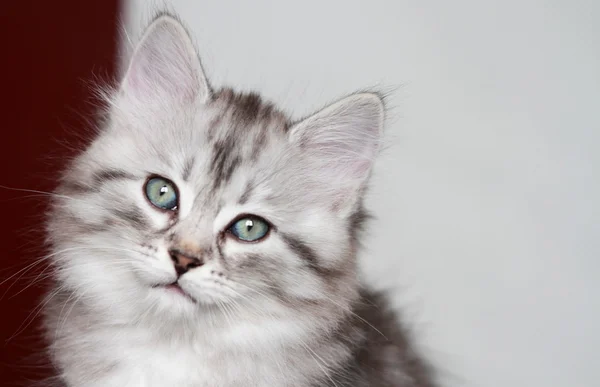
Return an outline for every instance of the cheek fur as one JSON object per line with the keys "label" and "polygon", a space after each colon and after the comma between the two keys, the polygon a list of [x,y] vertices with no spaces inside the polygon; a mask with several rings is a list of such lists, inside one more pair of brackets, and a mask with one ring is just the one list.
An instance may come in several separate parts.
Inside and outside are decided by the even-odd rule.
{"label": "cheek fur", "polygon": [[246,244],[233,241],[224,250],[228,271],[232,279],[243,286],[250,284],[276,297],[285,304],[289,304],[299,300],[323,300],[324,292],[333,290],[326,283],[335,278],[327,275],[325,269],[318,269],[319,262],[318,253],[307,246],[299,245],[297,240],[287,240],[275,232],[270,237],[268,242],[252,244]]}

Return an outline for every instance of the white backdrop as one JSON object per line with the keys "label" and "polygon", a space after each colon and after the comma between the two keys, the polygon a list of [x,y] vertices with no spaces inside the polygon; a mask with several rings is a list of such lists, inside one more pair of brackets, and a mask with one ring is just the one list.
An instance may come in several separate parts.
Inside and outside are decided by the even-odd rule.
{"label": "white backdrop", "polygon": [[[378,165],[369,204],[378,219],[373,224],[363,261],[369,280],[394,289],[395,301],[403,307],[423,346],[443,370],[447,386],[514,387],[571,387],[600,386],[600,290],[596,280],[600,280],[600,106],[600,2],[592,0],[419,1],[397,0],[379,1],[173,0],[170,7],[179,13],[195,34],[207,72],[215,85],[231,84],[244,89],[255,89],[299,115],[353,90],[373,86],[397,88],[390,100],[393,109],[388,128],[390,146]],[[150,2],[130,0],[125,19],[130,36],[134,38],[152,13]]]}

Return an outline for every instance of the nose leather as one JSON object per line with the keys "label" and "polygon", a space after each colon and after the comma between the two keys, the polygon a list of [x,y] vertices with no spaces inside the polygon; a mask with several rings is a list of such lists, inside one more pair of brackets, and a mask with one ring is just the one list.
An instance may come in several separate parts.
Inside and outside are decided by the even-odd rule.
{"label": "nose leather", "polygon": [[174,265],[178,276],[182,275],[188,271],[193,268],[203,266],[204,262],[202,258],[198,256],[194,256],[189,254],[184,253],[178,250],[173,249],[169,252]]}

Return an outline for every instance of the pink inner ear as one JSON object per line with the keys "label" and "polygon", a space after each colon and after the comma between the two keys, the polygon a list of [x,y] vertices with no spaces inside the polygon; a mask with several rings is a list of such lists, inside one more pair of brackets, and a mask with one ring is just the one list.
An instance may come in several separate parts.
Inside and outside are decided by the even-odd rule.
{"label": "pink inner ear", "polygon": [[294,137],[301,145],[308,156],[313,160],[324,180],[342,186],[349,186],[361,185],[368,176],[379,148],[381,127],[383,120],[383,106],[379,97],[372,94],[364,94],[349,97],[329,107],[300,123],[294,130]]}
{"label": "pink inner ear", "polygon": [[190,40],[185,31],[175,20],[164,18],[158,20],[151,25],[134,54],[123,84],[125,92],[141,102],[159,104],[166,102],[164,98],[180,101],[192,101],[202,90],[200,81],[202,77],[201,67]]}
{"label": "pink inner ear", "polygon": [[373,134],[377,129],[373,130],[373,122],[362,122],[358,120],[353,122],[347,122],[341,125],[335,125],[332,127],[325,127],[320,130],[308,144],[310,154],[311,153],[323,163],[323,168],[333,175],[334,178],[361,179],[367,175],[371,166],[377,150],[377,140]]}

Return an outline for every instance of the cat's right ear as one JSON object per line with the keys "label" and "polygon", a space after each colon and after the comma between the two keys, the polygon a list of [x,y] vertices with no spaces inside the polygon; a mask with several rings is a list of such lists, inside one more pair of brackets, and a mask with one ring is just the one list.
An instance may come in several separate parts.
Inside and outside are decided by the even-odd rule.
{"label": "cat's right ear", "polygon": [[121,86],[121,90],[127,98],[146,105],[162,105],[169,103],[206,102],[210,97],[210,88],[202,68],[200,60],[189,35],[180,22],[170,15],[162,15],[156,19],[149,25],[134,52]]}

